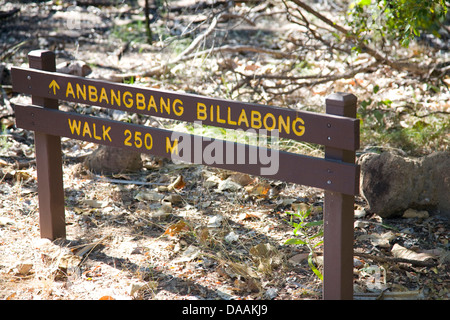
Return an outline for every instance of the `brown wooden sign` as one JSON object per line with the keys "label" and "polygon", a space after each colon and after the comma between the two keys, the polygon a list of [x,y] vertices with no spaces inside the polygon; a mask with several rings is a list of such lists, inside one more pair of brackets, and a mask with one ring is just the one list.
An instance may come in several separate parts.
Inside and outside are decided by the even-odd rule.
{"label": "brown wooden sign", "polygon": [[280,137],[287,138],[349,150],[355,150],[359,148],[359,120],[351,118],[276,107],[245,103],[230,100],[216,99],[191,94],[179,93],[94,80],[67,75],[24,68],[12,67],[13,88],[19,92],[39,96],[45,98],[56,99],[153,116],[189,122],[201,121],[202,124],[232,129],[263,129],[269,132],[276,129]]}
{"label": "brown wooden sign", "polygon": [[[46,109],[34,106],[15,104],[16,124],[19,127],[56,136],[62,136],[131,150],[169,158],[182,160],[186,162],[201,164],[256,175],[263,176],[273,179],[302,184],[352,195],[358,193],[357,177],[358,173],[358,167],[354,165],[275,150],[216,139],[206,139],[202,137],[184,133],[177,133],[167,130],[72,113]],[[267,165],[262,157],[268,158],[271,152],[278,152],[277,158],[271,154],[272,159],[282,165],[267,174],[262,173]]]}
{"label": "brown wooden sign", "polygon": [[[354,197],[359,191],[359,166],[355,164],[355,152],[359,147],[359,122],[356,118],[356,97],[350,94],[333,94],[326,98],[326,114],[322,114],[199,96],[94,80],[56,73],[54,52],[39,50],[28,53],[30,68],[12,68],[13,91],[32,95],[32,105],[18,104],[14,105],[17,127],[35,131],[36,164],[37,168],[41,237],[53,239],[66,237],[60,136],[147,153],[182,161],[201,164],[325,189],[324,212],[324,299],[351,299],[353,294],[353,213]],[[58,100],[61,100],[195,123],[244,131],[252,130],[258,134],[274,137],[281,137],[325,145],[325,158],[318,158],[285,152],[272,147],[234,142],[204,137],[58,110]]]}

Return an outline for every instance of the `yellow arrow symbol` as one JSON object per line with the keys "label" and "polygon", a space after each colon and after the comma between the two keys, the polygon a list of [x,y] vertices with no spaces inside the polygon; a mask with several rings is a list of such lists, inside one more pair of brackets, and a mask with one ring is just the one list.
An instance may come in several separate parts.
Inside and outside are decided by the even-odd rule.
{"label": "yellow arrow symbol", "polygon": [[54,79],[49,85],[49,88],[52,88],[53,90],[54,95],[56,95],[56,89],[60,89],[60,87]]}

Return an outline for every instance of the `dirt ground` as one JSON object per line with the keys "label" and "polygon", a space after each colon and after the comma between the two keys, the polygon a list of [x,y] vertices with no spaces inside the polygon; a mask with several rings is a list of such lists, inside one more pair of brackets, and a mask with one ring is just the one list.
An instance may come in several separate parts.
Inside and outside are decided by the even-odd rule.
{"label": "dirt ground", "polygon": [[[82,164],[84,157],[95,149],[95,145],[63,138],[64,183],[66,203],[67,239],[53,242],[40,238],[36,173],[32,133],[14,127],[14,116],[8,114],[8,101],[28,101],[29,97],[14,95],[3,86],[2,123],[7,129],[1,137],[0,164],[0,298],[8,300],[73,300],[123,299],[192,300],[322,299],[322,283],[307,264],[309,250],[304,246],[284,245],[285,241],[293,237],[293,228],[290,224],[291,212],[313,208],[308,221],[322,220],[323,191],[201,166],[175,164],[169,161],[144,156],[144,169],[136,173],[102,177],[87,171]],[[355,207],[355,235],[354,284],[355,299],[371,299],[448,300],[450,275],[448,247],[448,220],[438,215],[384,220],[375,214],[366,213],[364,200],[358,196]],[[22,4],[20,14],[7,20],[0,28],[2,58],[9,59],[6,66],[26,64],[26,53],[35,48],[48,48],[56,52],[58,62],[76,59],[88,62],[96,74],[123,73],[143,68],[142,60],[152,64],[151,56],[163,57],[166,52],[143,44],[129,46],[111,35],[112,27],[140,12],[125,5],[114,7],[81,6],[72,8],[80,13],[81,21],[67,16],[58,10],[60,5],[50,2]],[[149,79],[150,85],[172,90],[191,91],[193,87],[174,80]],[[195,91],[204,94],[218,94],[207,86],[214,82],[204,75]],[[321,271],[321,246],[315,249],[315,262]],[[3,10],[17,7],[17,3],[0,1]],[[316,233],[320,227],[313,227],[307,232]],[[79,108],[68,103],[65,108]],[[323,94],[312,98],[321,101]],[[99,111],[92,107],[86,113]],[[345,89],[347,82],[339,84]],[[105,111],[103,116],[113,116]]]}

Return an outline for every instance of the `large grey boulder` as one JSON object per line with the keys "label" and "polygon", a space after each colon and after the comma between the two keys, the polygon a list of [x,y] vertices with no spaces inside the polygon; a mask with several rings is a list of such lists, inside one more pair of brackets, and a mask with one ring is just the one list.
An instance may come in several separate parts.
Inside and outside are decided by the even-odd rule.
{"label": "large grey boulder", "polygon": [[379,154],[370,153],[362,155],[359,160],[361,167],[360,191],[363,197],[367,200],[370,212],[375,213],[384,218],[399,216],[409,208],[425,210],[450,217],[450,152],[439,152],[417,159],[403,157],[387,152]]}

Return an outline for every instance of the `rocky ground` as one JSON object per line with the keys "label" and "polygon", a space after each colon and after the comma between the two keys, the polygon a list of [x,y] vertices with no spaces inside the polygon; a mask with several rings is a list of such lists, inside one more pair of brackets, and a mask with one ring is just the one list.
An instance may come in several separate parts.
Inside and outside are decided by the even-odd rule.
{"label": "rocky ground", "polygon": [[[143,168],[137,172],[103,177],[88,171],[83,165],[86,155],[97,149],[95,145],[63,138],[67,239],[52,242],[40,238],[39,232],[36,173],[32,133],[15,128],[10,102],[30,100],[26,97],[11,94],[8,84],[8,67],[26,63],[26,55],[31,49],[46,48],[56,51],[58,63],[73,60],[86,61],[95,77],[113,78],[126,73],[139,74],[163,60],[171,44],[163,41],[149,45],[124,41],[113,36],[114,27],[135,19],[140,11],[129,6],[76,6],[68,8],[56,2],[46,2],[22,4],[20,13],[8,19],[0,27],[2,65],[6,71],[2,77],[2,122],[4,129],[0,142],[0,299],[38,299],[156,299],[160,300],[243,299],[320,299],[322,283],[307,264],[309,250],[304,246],[283,245],[293,234],[290,213],[312,209],[307,221],[320,221],[322,217],[323,194],[321,190],[198,166],[174,164],[162,159],[143,157]],[[355,299],[449,299],[450,261],[448,250],[448,218],[429,212],[410,210],[402,217],[386,219],[366,211],[367,203],[358,196],[355,208],[355,236],[354,285]],[[188,82],[172,77],[133,77],[133,81],[155,87],[220,96],[234,85],[218,82],[206,73],[198,76],[199,69],[209,71],[209,63],[229,68],[230,63],[239,64],[243,72],[264,67],[250,55],[235,56],[193,67],[189,62],[171,70],[173,75],[182,74],[193,81]],[[315,87],[315,94],[304,91],[289,99],[311,99],[313,105],[321,105],[325,94],[337,89],[367,92],[344,79],[333,84]],[[272,30],[265,29],[259,33],[250,28],[227,35],[233,41],[235,34],[257,34],[263,37]],[[63,108],[77,108],[86,113],[103,112],[105,116],[118,116],[97,109],[67,104]],[[315,248],[315,263],[321,271],[321,246]],[[18,3],[0,1],[3,11],[18,7]],[[320,225],[304,230],[310,235],[320,232]],[[364,78],[357,82],[368,84],[372,79]],[[144,123],[145,119],[133,117],[133,121]],[[169,125],[162,121],[154,120],[161,126]],[[440,104],[429,100],[434,109]],[[250,98],[252,93],[246,93],[242,98]],[[311,154],[322,151],[311,149]]]}

